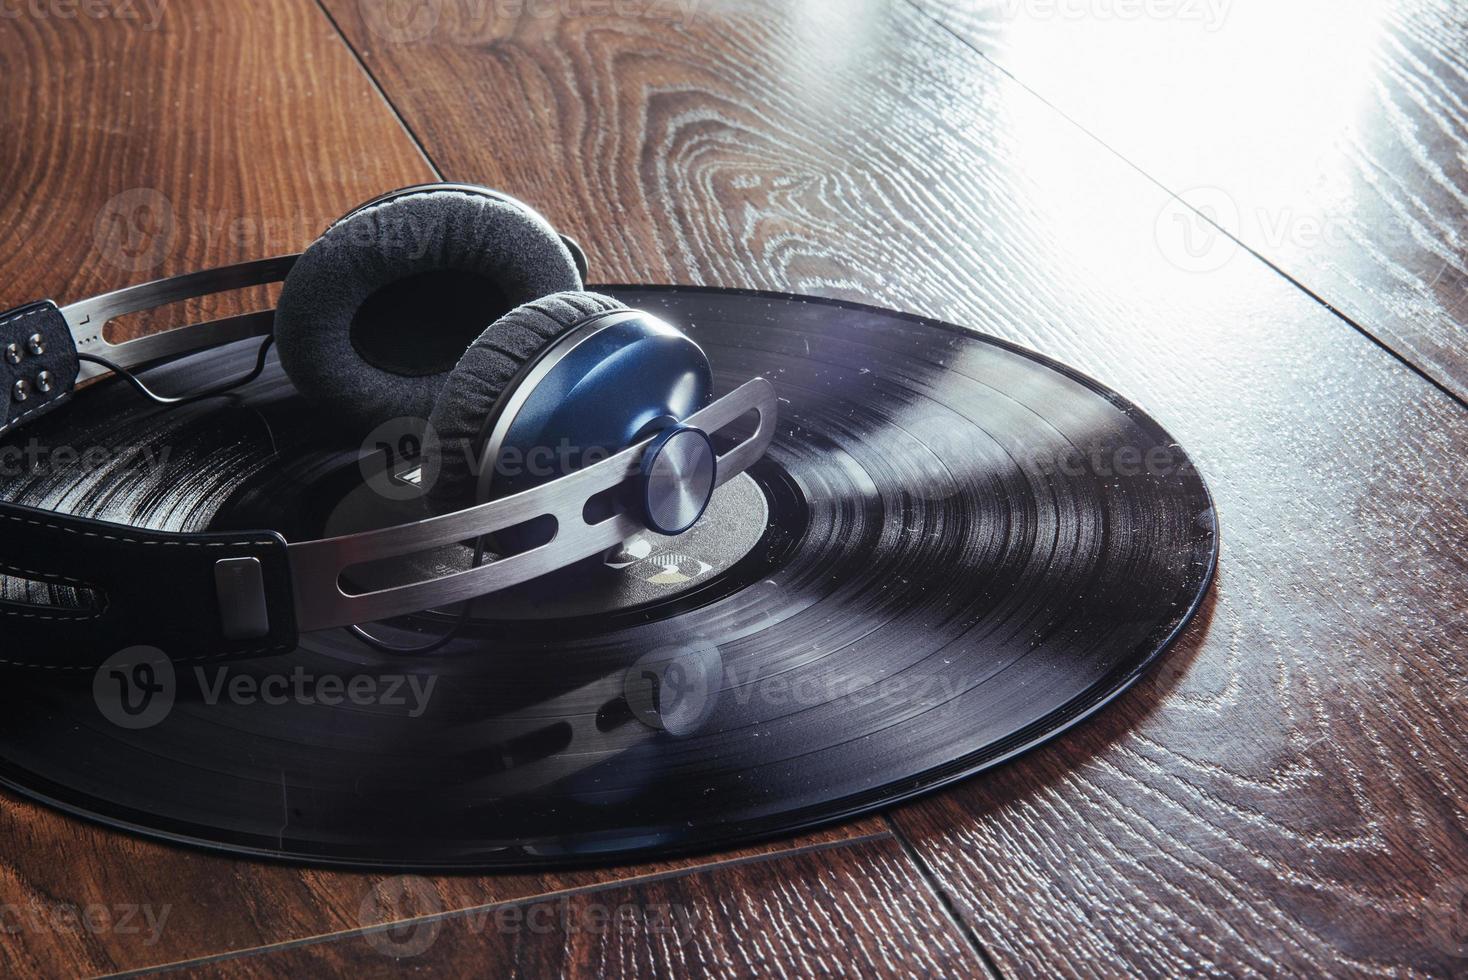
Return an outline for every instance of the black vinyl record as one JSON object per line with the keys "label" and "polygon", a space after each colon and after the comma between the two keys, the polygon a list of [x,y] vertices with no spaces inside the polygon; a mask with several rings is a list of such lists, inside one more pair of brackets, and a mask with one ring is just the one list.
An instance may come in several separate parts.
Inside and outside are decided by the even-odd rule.
{"label": "black vinyl record", "polygon": [[[1136,680],[1193,616],[1210,582],[1217,554],[1216,517],[1205,485],[1181,448],[1158,424],[1117,394],[1054,361],[957,327],[849,303],[776,294],[684,287],[609,287],[620,298],[681,326],[709,353],[720,394],[757,374],[773,381],[781,401],[779,430],[765,460],[721,490],[707,520],[679,539],[644,535],[617,553],[477,602],[457,637],[430,655],[383,654],[341,630],[306,635],[288,656],[80,675],[8,669],[0,693],[0,782],[74,814],[152,836],[239,853],[336,864],[459,869],[627,859],[724,846],[851,816],[980,771],[1047,740],[1101,707]],[[5,441],[0,491],[7,499],[150,528],[182,530],[276,527],[292,541],[365,520],[363,447],[307,408],[273,361],[263,377],[235,394],[169,410],[147,408],[117,381],[80,394],[70,408]],[[245,343],[149,371],[149,384],[165,392],[224,380],[247,369],[255,347]],[[452,609],[372,626],[383,639],[411,643],[452,627]],[[6,578],[0,598],[55,602],[51,587]]]}

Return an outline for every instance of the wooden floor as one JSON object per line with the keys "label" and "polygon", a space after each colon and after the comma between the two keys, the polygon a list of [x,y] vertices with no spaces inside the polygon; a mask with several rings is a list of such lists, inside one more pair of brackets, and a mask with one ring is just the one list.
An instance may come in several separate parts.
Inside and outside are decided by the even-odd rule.
{"label": "wooden floor", "polygon": [[1468,584],[1468,408],[1468,14],[1449,0],[1397,4],[1293,0],[1179,0],[1148,5],[1010,0],[501,2],[105,0],[100,4],[0,7],[0,308],[46,294],[64,300],[161,275],[299,249],[342,211],[382,190],[439,176],[494,185],[532,202],[588,248],[597,279],[764,287],[851,298],[965,323],[1070,362],[1148,408],[1197,458],[1218,500],[1224,545],[1214,597],[1158,671],[1096,719],[996,773],[855,824],[703,860],[575,873],[427,878],[316,871],[222,858],[145,842],[0,796],[0,970],[9,975],[96,974],[182,963],[199,975],[420,970],[454,973],[985,975],[1468,975]]}

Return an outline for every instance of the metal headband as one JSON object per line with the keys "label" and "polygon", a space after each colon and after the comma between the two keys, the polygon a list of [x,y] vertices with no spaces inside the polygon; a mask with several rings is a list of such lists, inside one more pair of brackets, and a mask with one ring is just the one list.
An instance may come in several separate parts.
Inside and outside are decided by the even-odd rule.
{"label": "metal headband", "polygon": [[[182,645],[214,656],[291,649],[299,632],[368,622],[451,604],[523,582],[611,548],[643,528],[640,520],[626,513],[592,524],[585,517],[590,499],[637,480],[650,438],[605,460],[526,492],[414,523],[328,539],[288,543],[273,531],[189,534],[150,531],[0,502],[0,573],[21,574],[38,581],[92,586],[108,595],[102,611],[41,615],[29,604],[0,601],[0,629],[23,647],[50,647],[39,660],[0,656],[0,662],[52,667],[90,667],[124,645]],[[298,256],[288,255],[193,273],[121,289],[58,308],[48,302],[0,315],[0,325],[14,322],[25,331],[49,317],[69,330],[77,352],[99,354],[126,370],[271,332],[273,311],[260,311],[198,323],[117,344],[105,340],[102,327],[113,317],[208,294],[283,280]],[[439,577],[361,594],[345,591],[340,576],[353,566],[471,540],[534,520],[553,519],[556,532],[547,544],[485,564]],[[717,457],[717,486],[729,481],[761,457],[773,438],[778,403],[773,387],[756,377],[683,421],[714,436],[753,411],[759,416],[753,431]],[[127,566],[140,553],[151,557],[146,589]],[[206,607],[198,623],[176,621],[189,602]],[[106,369],[86,363],[77,380],[100,377]],[[21,423],[25,415],[0,428],[0,434]],[[152,594],[166,585],[166,599]],[[57,408],[70,390],[49,405]]]}

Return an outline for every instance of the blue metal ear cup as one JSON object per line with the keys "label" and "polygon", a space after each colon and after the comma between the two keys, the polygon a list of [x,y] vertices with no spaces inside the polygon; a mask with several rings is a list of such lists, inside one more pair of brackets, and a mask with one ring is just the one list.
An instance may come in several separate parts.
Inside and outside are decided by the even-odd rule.
{"label": "blue metal ear cup", "polygon": [[[524,305],[491,327],[472,347],[448,381],[433,414],[424,449],[424,481],[432,501],[442,508],[455,508],[523,492],[597,462],[660,431],[671,429],[712,400],[712,376],[707,357],[697,344],[668,323],[594,293],[563,293]],[[690,495],[712,493],[712,448],[704,466],[690,437],[658,447],[662,463],[651,468],[647,481],[662,504],[641,516],[656,530],[678,534],[702,514],[702,503],[689,518]],[[707,478],[707,492],[692,487],[670,496],[670,479],[685,472],[696,482]],[[531,355],[515,359],[530,337],[554,334]],[[592,522],[609,515],[616,502],[605,501],[606,513],[585,515]],[[513,376],[501,382],[507,363],[519,360]]]}

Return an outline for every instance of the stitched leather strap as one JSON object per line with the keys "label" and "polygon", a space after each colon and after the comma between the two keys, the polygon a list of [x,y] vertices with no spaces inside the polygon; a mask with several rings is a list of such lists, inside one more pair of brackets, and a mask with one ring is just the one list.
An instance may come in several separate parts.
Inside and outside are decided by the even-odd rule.
{"label": "stitched leather strap", "polygon": [[67,322],[55,304],[49,301],[39,301],[0,314],[0,404],[4,404],[4,416],[0,423],[0,436],[58,408],[71,397],[80,368],[76,347]]}
{"label": "stitched leather strap", "polygon": [[[93,601],[84,607],[51,606],[0,598],[0,664],[63,670],[93,669],[113,654],[133,646],[155,646],[176,662],[260,654],[294,648],[297,637],[293,596],[285,541],[275,532],[257,531],[224,534],[157,532],[0,501],[0,575],[84,590]],[[66,320],[54,303],[42,300],[0,314],[1,438],[68,402],[80,372],[77,349]]]}
{"label": "stitched leather strap", "polygon": [[[285,541],[275,532],[181,533],[151,531],[0,502],[0,573],[93,591],[96,601],[86,608],[61,608],[0,599],[0,664],[60,669],[91,669],[125,648],[142,645],[159,648],[175,663],[291,650],[297,642],[294,605]],[[243,581],[228,570],[244,567]]]}

